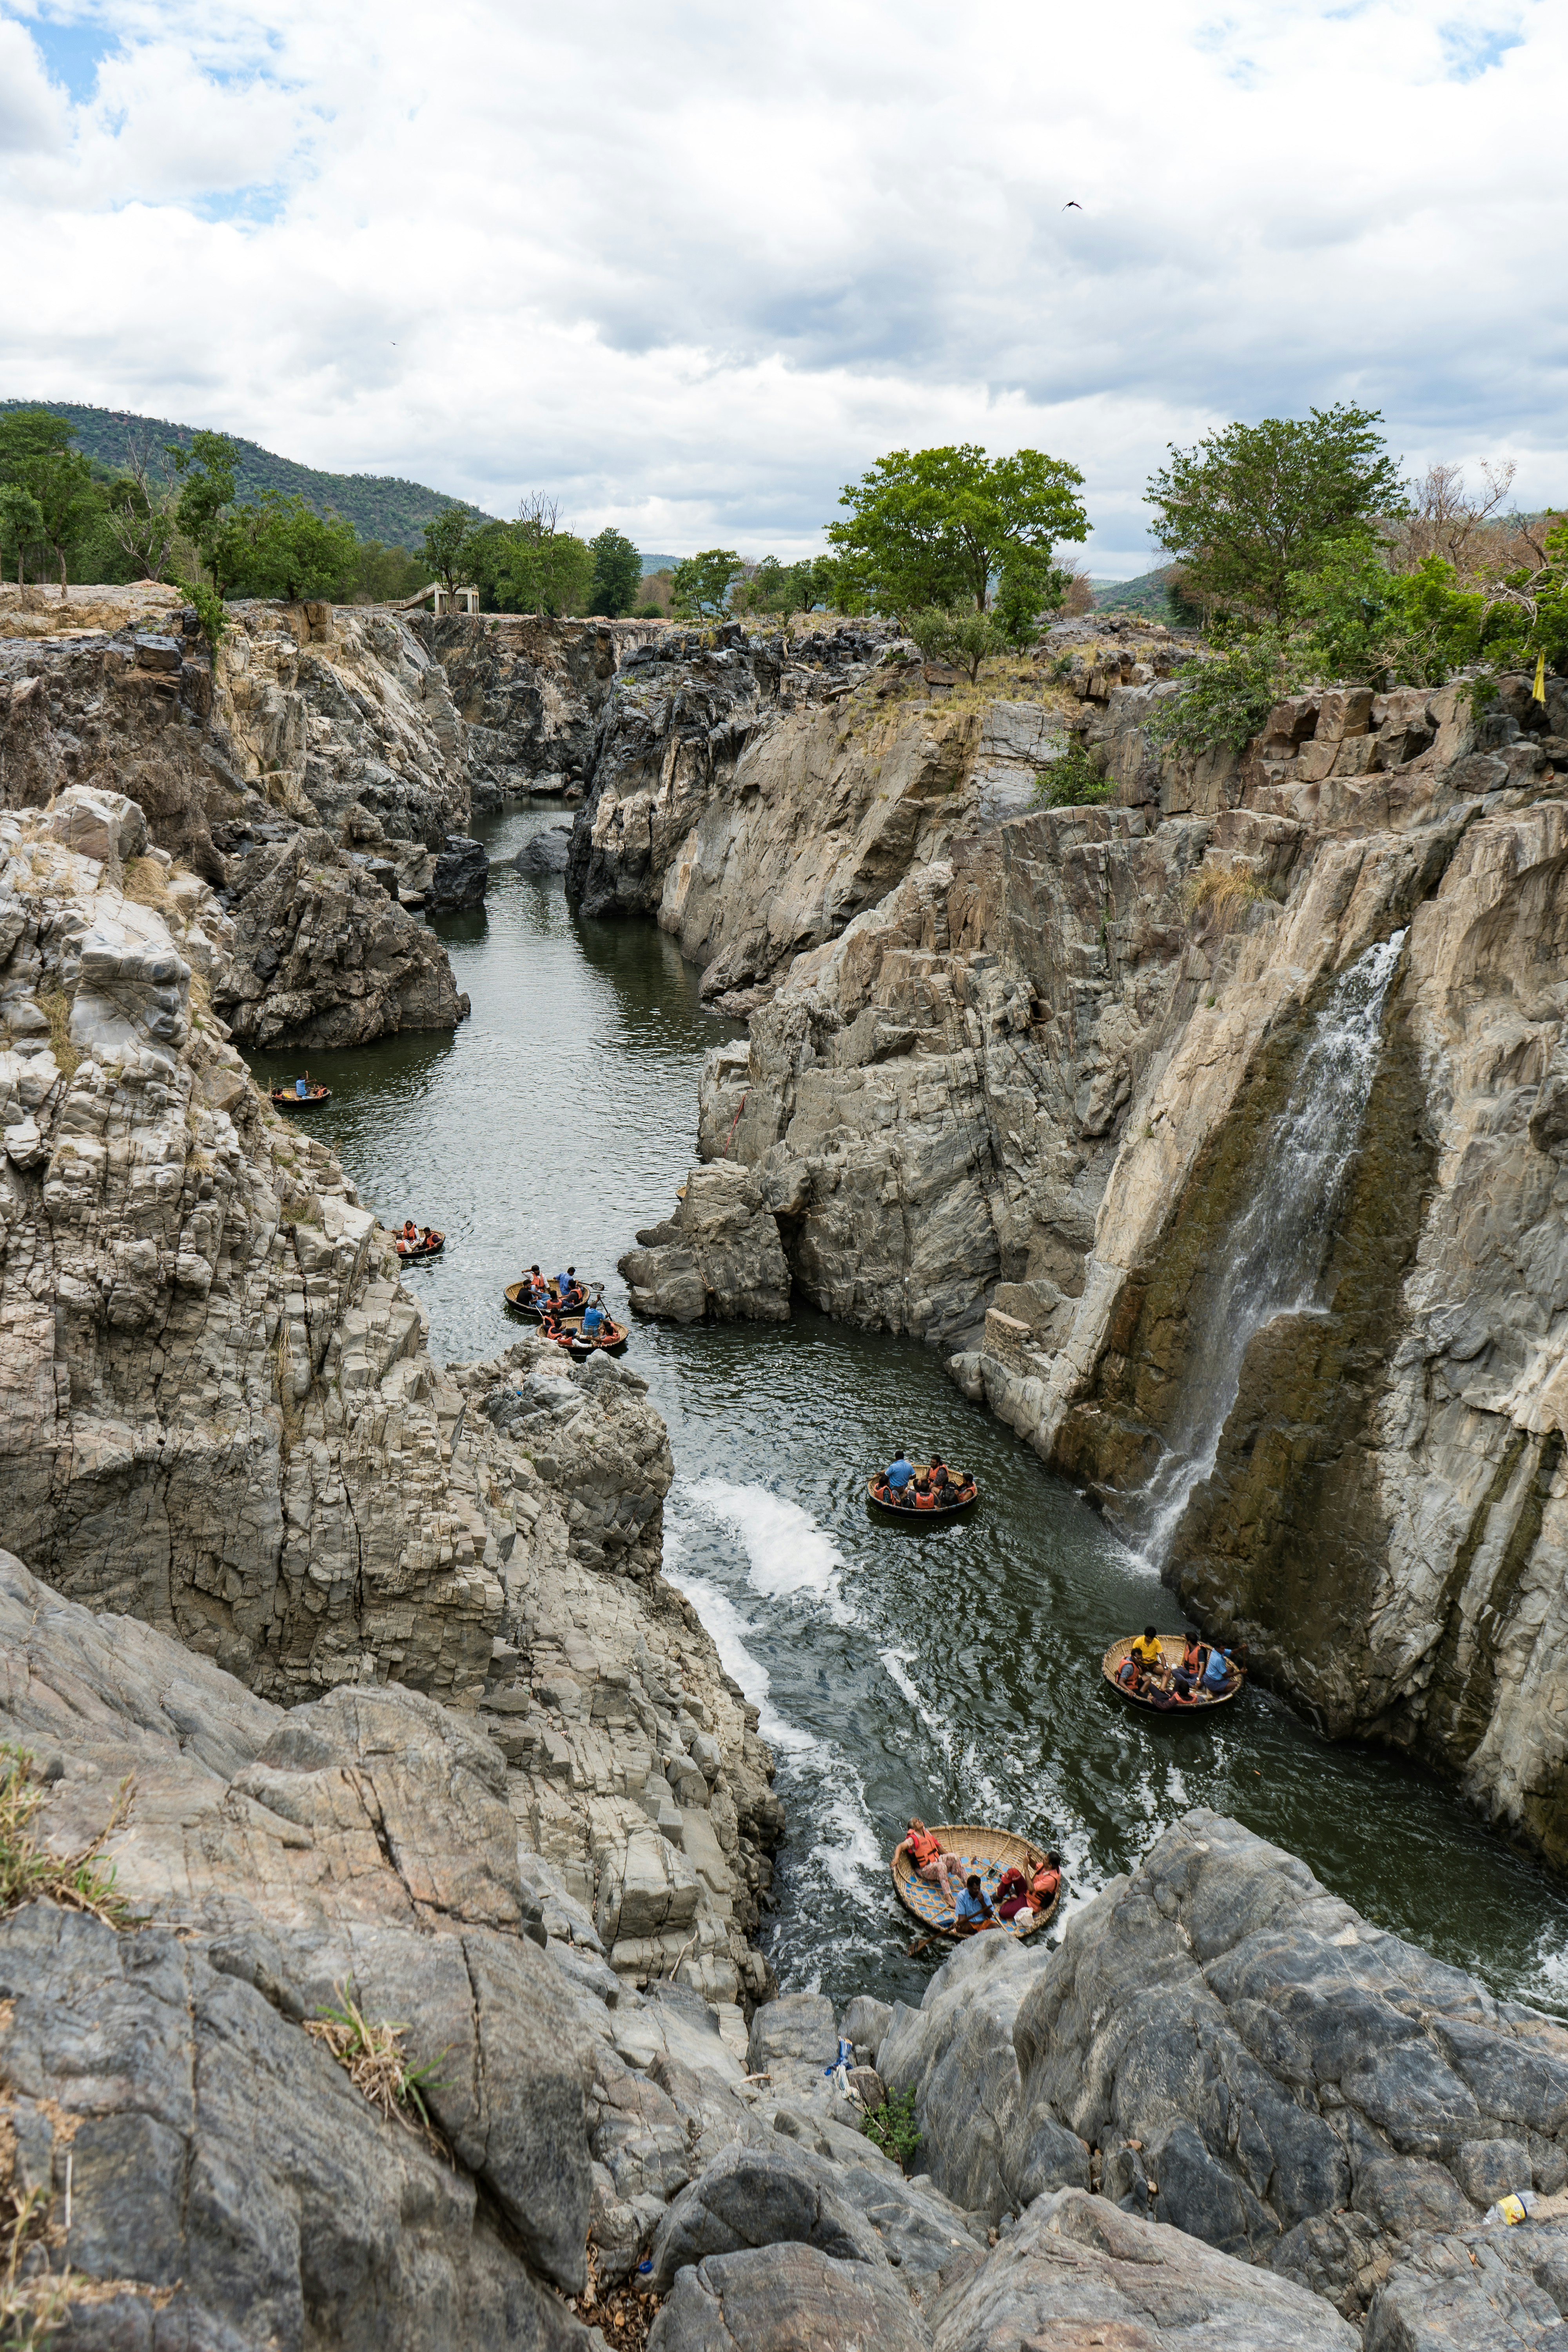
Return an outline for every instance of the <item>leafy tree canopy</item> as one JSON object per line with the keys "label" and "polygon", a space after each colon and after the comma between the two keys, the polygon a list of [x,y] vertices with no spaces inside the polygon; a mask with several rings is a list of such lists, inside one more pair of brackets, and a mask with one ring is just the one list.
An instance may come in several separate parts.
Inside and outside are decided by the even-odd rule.
{"label": "leafy tree canopy", "polygon": [[330,602],[345,601],[357,583],[360,549],[353,526],[341,517],[318,515],[297,496],[268,492],[259,502],[230,509],[212,536],[210,561],[222,594]]}
{"label": "leafy tree canopy", "polygon": [[67,550],[102,502],[87,457],[70,447],[74,431],[69,422],[42,409],[21,409],[0,415],[0,486],[15,494],[5,502],[5,523],[8,537],[16,536],[19,555],[28,543],[47,547],[57,564],[62,597],[68,583]]}
{"label": "leafy tree canopy", "polygon": [[840,499],[851,517],[827,525],[827,540],[848,561],[850,587],[884,611],[905,612],[972,603],[977,613],[988,610],[994,582],[1012,568],[1016,594],[1026,598],[1038,583],[1042,610],[1048,593],[1052,546],[1060,541],[1084,540],[1089,527],[1076,493],[1084,478],[1076,468],[1029,448],[992,460],[974,444],[884,456],[858,482],[846,485]]}
{"label": "leafy tree canopy", "polygon": [[473,542],[482,522],[477,509],[454,503],[424,526],[425,558],[437,581],[448,591],[469,584],[475,552]]}
{"label": "leafy tree canopy", "polygon": [[716,549],[699,553],[676,564],[672,576],[673,609],[678,617],[693,620],[716,619],[729,608],[731,587],[743,570],[742,558],[733,551]]}
{"label": "leafy tree canopy", "polygon": [[1298,606],[1297,577],[1318,570],[1330,545],[1374,544],[1377,522],[1399,510],[1405,495],[1398,469],[1380,433],[1381,413],[1342,403],[1301,420],[1268,418],[1255,425],[1234,423],[1185,452],[1170,446],[1170,464],[1151,478],[1146,496],[1155,509],[1154,537],[1181,562],[1184,592],[1208,605],[1277,626],[1288,624]]}
{"label": "leafy tree canopy", "polygon": [[593,572],[589,601],[593,612],[610,617],[620,617],[629,613],[637,596],[643,574],[641,554],[634,543],[616,529],[606,526],[588,543],[593,558]]}

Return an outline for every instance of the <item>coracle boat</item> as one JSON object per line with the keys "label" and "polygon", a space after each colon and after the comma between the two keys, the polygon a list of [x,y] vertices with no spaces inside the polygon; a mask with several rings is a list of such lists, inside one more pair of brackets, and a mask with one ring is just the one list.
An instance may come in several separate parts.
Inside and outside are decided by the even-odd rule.
{"label": "coracle boat", "polygon": [[399,1241],[396,1245],[400,1262],[406,1264],[440,1255],[445,1247],[445,1234],[433,1234],[428,1243],[406,1244]]}
{"label": "coracle boat", "polygon": [[[921,1527],[952,1522],[971,1511],[979,1498],[978,1487],[961,1501],[948,1506],[934,1505],[929,1508],[901,1506],[879,1499],[874,1490],[880,1479],[875,1474],[867,1479],[868,1498],[872,1509],[900,1524]],[[923,1475],[928,1465],[919,1463],[913,1465],[918,1475]]]}
{"label": "coracle boat", "polygon": [[318,1108],[331,1099],[331,1089],[323,1085],[312,1087],[302,1097],[292,1089],[276,1088],[269,1090],[269,1099],[275,1108],[293,1112],[301,1112]]}
{"label": "coracle boat", "polygon": [[[1242,1678],[1233,1690],[1169,1708],[1162,1708],[1123,1686],[1116,1678],[1117,1671],[1130,1654],[1136,1636],[1129,1635],[1113,1643],[1104,1654],[1100,1669],[1105,1679],[1129,1706],[1163,1720],[1185,1719],[1205,1716],[1237,1698],[1245,1685],[1246,1669],[1236,1669]],[[1161,1636],[1160,1644],[1166,1670],[1173,1671],[1182,1664],[1185,1644],[1181,1636]]]}
{"label": "coracle boat", "polygon": [[[542,1309],[532,1300],[527,1276],[505,1286],[503,1295],[506,1305],[512,1311],[534,1321],[542,1320]],[[578,1287],[583,1291],[584,1302],[603,1286],[579,1279]],[[549,1305],[552,1309],[557,1295],[555,1281],[552,1278],[548,1281]],[[569,1310],[563,1320],[569,1323],[581,1317],[581,1307]]]}
{"label": "coracle boat", "polygon": [[563,1328],[571,1328],[570,1351],[574,1360],[584,1360],[595,1353],[618,1355],[624,1352],[629,1338],[628,1327],[617,1325],[606,1315],[598,1335],[588,1335],[581,1329],[581,1318],[563,1318]]}
{"label": "coracle boat", "polygon": [[[976,1824],[929,1824],[931,1832],[956,1858],[964,1877],[977,1873],[987,1899],[994,1899],[997,1882],[1010,1864],[1030,1872],[1044,1864],[1046,1853],[1013,1832]],[[890,1864],[894,1887],[900,1902],[931,1935],[961,1941],[951,1906],[939,1887],[920,1879],[907,1847],[901,1845]],[[1059,1909],[1062,1888],[1044,1913],[1036,1914],[1027,1927],[1020,1927],[1016,1920],[999,1921],[995,1928],[983,1931],[1028,1939],[1051,1923]]]}

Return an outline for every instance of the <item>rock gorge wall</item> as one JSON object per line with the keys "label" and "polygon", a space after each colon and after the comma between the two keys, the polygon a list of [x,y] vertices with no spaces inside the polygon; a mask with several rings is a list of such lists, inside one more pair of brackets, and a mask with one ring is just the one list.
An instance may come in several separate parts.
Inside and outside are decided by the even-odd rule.
{"label": "rock gorge wall", "polygon": [[[624,795],[613,766],[577,822],[574,868],[584,887],[612,866],[617,890],[679,930],[708,842],[726,906],[722,930],[694,922],[715,982],[758,975],[748,1046],[716,1048],[703,1075],[700,1150],[736,1164],[777,1226],[795,1294],[832,1312],[949,1346],[958,1378],[1139,1533],[1145,1489],[1180,1436],[1237,1215],[1263,1181],[1314,1023],[1343,974],[1377,944],[1405,936],[1381,1011],[1375,1073],[1329,1249],[1300,1315],[1268,1314],[1240,1366],[1237,1404],[1170,1539],[1166,1573],[1210,1626],[1251,1643],[1255,1664],[1338,1732],[1394,1739],[1445,1767],[1493,1822],[1560,1864],[1568,1862],[1563,1360],[1568,977],[1560,913],[1568,815],[1568,686],[1551,679],[1544,708],[1514,678],[1479,719],[1465,690],[1324,691],[1283,704],[1246,753],[1162,760],[1145,732],[1152,709],[1179,689],[1160,641],[1091,642],[1080,627],[1045,647],[1031,703],[1021,681],[979,709],[893,660],[836,687],[831,714],[760,704],[733,760],[681,745],[672,694]],[[856,909],[839,821],[868,806],[863,726],[888,777],[913,774],[923,746],[947,746],[946,792],[907,792],[900,876]],[[647,1298],[684,1313],[706,1276],[690,1210],[626,1262]],[[1110,805],[1016,813],[1035,773],[1076,732],[1113,782]],[[809,860],[816,936],[785,963],[798,921],[789,877]],[[703,1308],[751,1294],[715,1259]]]}
{"label": "rock gorge wall", "polygon": [[577,1373],[538,1341],[484,1366],[437,1367],[384,1235],[324,1148],[270,1112],[209,1005],[231,927],[195,877],[174,881],[155,906],[126,892],[147,866],[142,812],[124,798],[78,786],[44,810],[0,817],[0,1465],[9,1540],[65,1594],[158,1626],[269,1699],[293,1704],[341,1687],[393,1682],[426,1693],[492,1731],[510,1762],[508,1798],[528,1841],[594,1913],[613,1966],[635,1980],[668,1972],[725,2001],[763,1990],[767,1972],[746,1943],[781,1823],[754,1719],[687,1607],[658,1576],[662,1503],[672,1473],[667,1434],[637,1374],[602,1360]]}

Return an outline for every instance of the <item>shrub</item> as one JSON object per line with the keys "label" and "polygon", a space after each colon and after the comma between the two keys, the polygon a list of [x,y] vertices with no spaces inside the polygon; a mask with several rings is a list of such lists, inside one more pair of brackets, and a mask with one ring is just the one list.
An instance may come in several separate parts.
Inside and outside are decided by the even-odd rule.
{"label": "shrub", "polygon": [[1261,730],[1274,703],[1293,689],[1300,677],[1300,657],[1293,658],[1281,634],[1271,630],[1232,640],[1216,657],[1185,667],[1186,692],[1164,700],[1146,721],[1146,730],[1155,746],[1195,756],[1219,743],[1239,751]]}
{"label": "shrub", "polygon": [[1115,781],[1099,769],[1082,744],[1074,741],[1060,757],[1037,775],[1032,803],[1037,807],[1062,808],[1103,804],[1112,800],[1116,790]]}
{"label": "shrub", "polygon": [[881,2105],[867,2113],[862,2126],[863,2134],[907,2170],[908,2161],[921,2144],[922,2137],[915,2119],[915,2092],[912,2086],[902,2093],[887,2092]]}
{"label": "shrub", "polygon": [[909,621],[908,631],[928,661],[949,663],[967,669],[972,684],[977,680],[979,668],[985,658],[1009,650],[1010,638],[990,615],[974,611],[952,611],[933,605],[916,612]]}

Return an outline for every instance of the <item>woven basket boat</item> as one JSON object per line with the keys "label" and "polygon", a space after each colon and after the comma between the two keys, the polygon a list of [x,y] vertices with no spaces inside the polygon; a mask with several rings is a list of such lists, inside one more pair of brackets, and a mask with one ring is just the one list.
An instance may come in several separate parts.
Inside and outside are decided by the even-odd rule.
{"label": "woven basket boat", "polygon": [[446,1237],[443,1234],[435,1236],[428,1244],[406,1244],[396,1251],[401,1263],[408,1264],[439,1255],[444,1249]]}
{"label": "woven basket boat", "polygon": [[[1045,1862],[1045,1851],[1015,1833],[984,1825],[965,1824],[928,1824],[942,1844],[958,1857],[965,1878],[973,1872],[980,1875],[983,1892],[993,1900],[996,1884],[1010,1863],[1032,1870]],[[955,1941],[960,1940],[952,1909],[940,1887],[920,1880],[908,1850],[900,1850],[890,1866],[895,1891],[902,1904],[930,1933]],[[1016,1920],[1002,1921],[986,1933],[1005,1933],[1026,1940],[1051,1923],[1060,1906],[1061,1889],[1046,1912],[1037,1915],[1028,1927],[1021,1928]]]}
{"label": "woven basket boat", "polygon": [[[1131,1650],[1136,1636],[1129,1635],[1113,1643],[1104,1654],[1101,1666],[1102,1675],[1127,1705],[1163,1720],[1187,1719],[1203,1717],[1237,1698],[1245,1684],[1245,1670],[1239,1669],[1243,1680],[1230,1692],[1205,1699],[1194,1705],[1166,1709],[1156,1707],[1147,1700],[1130,1692],[1115,1680],[1116,1673]],[[1159,1641],[1166,1666],[1173,1670],[1182,1663],[1185,1645],[1181,1636],[1161,1636]]]}
{"label": "woven basket boat", "polygon": [[617,1325],[607,1317],[598,1336],[591,1336],[583,1331],[579,1318],[574,1328],[570,1351],[575,1360],[585,1360],[596,1352],[617,1356],[625,1351],[629,1337],[628,1327]]}
{"label": "woven basket boat", "polygon": [[269,1099],[275,1108],[291,1112],[303,1112],[320,1108],[331,1099],[331,1090],[323,1085],[316,1087],[301,1097],[291,1089],[269,1089]]}
{"label": "woven basket boat", "polygon": [[[979,1499],[979,1490],[955,1505],[933,1507],[923,1510],[894,1505],[879,1500],[872,1490],[877,1481],[874,1474],[867,1479],[868,1498],[871,1507],[887,1518],[900,1524],[922,1526],[950,1522],[968,1513]],[[928,1465],[916,1463],[913,1466],[919,1475],[923,1475]]]}
{"label": "woven basket boat", "polygon": [[[540,1309],[526,1294],[528,1286],[525,1277],[505,1286],[504,1297],[506,1304],[512,1311],[536,1321],[542,1319]],[[579,1281],[587,1297],[602,1289],[602,1284]],[[581,1307],[571,1311],[563,1320],[569,1326],[580,1319]],[[547,1283],[552,1304],[556,1294],[554,1280],[552,1276]]]}

